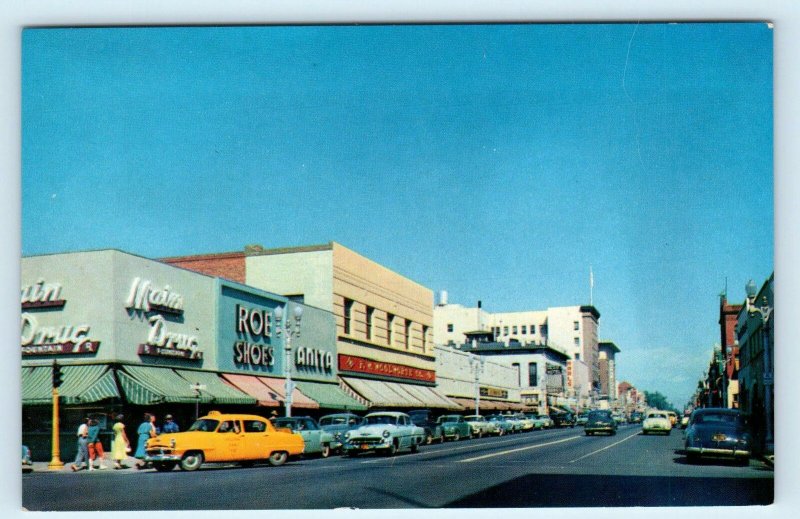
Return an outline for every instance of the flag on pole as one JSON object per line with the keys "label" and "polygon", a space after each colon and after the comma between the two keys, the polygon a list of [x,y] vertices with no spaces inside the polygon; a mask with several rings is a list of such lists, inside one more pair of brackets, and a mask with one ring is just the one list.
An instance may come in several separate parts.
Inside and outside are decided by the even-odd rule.
{"label": "flag on pole", "polygon": [[594,287],[593,274],[592,267],[590,264],[590,305],[593,305],[593,285]]}

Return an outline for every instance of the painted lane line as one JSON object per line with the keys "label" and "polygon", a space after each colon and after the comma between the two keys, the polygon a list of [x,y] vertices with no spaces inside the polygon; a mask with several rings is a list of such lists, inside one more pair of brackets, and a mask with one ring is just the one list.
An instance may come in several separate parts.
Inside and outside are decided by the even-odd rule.
{"label": "painted lane line", "polygon": [[497,456],[505,455],[517,452],[529,450],[557,444],[581,438],[583,436],[573,436],[551,442],[518,448],[480,456],[457,461],[463,463],[477,461]]}
{"label": "painted lane line", "polygon": [[[492,442],[474,443],[469,443],[463,446],[439,449],[437,450],[429,450],[427,447],[420,450],[415,456],[415,457],[427,455],[434,455],[462,450],[479,448],[488,445],[495,445],[515,442],[525,438],[523,437],[516,437],[512,438],[509,438]],[[394,459],[392,458],[385,458],[381,459],[363,461],[360,463],[375,463],[389,459]],[[543,431],[542,435],[548,432],[558,432],[556,431]],[[552,434],[548,436],[553,436]]]}
{"label": "painted lane line", "polygon": [[612,444],[602,448],[580,457],[573,460],[568,463],[573,463],[598,453],[615,446],[629,439],[639,435],[639,431],[623,439]]}

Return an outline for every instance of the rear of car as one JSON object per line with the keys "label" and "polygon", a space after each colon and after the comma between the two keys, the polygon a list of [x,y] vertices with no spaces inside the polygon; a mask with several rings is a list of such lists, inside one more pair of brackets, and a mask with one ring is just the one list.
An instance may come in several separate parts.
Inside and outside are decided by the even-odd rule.
{"label": "rear of car", "polygon": [[685,436],[685,449],[688,460],[694,462],[701,458],[727,458],[734,459],[742,463],[749,463],[752,446],[752,437],[739,411],[734,409],[712,408],[697,409],[692,415]]}
{"label": "rear of car", "polygon": [[642,435],[655,434],[662,434],[669,435],[672,428],[668,413],[661,411],[651,411],[646,416],[642,423]]}
{"label": "rear of car", "polygon": [[584,426],[584,431],[587,436],[601,433],[611,435],[616,434],[617,428],[617,424],[610,411],[600,410],[588,413],[586,417],[586,423]]}

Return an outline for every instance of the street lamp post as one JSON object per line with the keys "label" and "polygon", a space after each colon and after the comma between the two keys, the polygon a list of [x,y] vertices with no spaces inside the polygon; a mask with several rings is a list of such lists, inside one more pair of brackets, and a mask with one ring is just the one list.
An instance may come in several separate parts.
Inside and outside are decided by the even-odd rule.
{"label": "street lamp post", "polygon": [[285,417],[291,417],[292,396],[294,387],[294,384],[291,378],[292,372],[292,347],[291,342],[293,336],[298,337],[300,336],[301,321],[303,309],[300,305],[294,305],[294,321],[293,323],[284,310],[283,306],[276,307],[274,311],[276,326],[276,335],[284,337],[285,361]]}
{"label": "street lamp post", "polygon": [[765,449],[767,454],[773,454],[774,450],[774,445],[772,421],[772,388],[774,381],[773,369],[769,352],[769,325],[773,309],[768,303],[766,296],[762,297],[762,303],[760,307],[756,305],[757,286],[752,279],[746,285],[747,300],[746,298],[746,309],[749,316],[759,316],[762,325],[763,359],[763,369],[764,403],[766,424],[765,439]]}
{"label": "street lamp post", "polygon": [[472,356],[470,358],[470,364],[472,368],[474,375],[475,397],[475,414],[478,415],[480,414],[479,410],[480,400],[479,379],[485,365],[485,358],[482,356],[478,357]]}
{"label": "street lamp post", "polygon": [[195,420],[199,419],[199,406],[201,398],[201,392],[206,389],[206,385],[198,383],[190,384],[190,389],[195,392],[195,397],[196,401],[195,402],[196,406],[195,413]]}

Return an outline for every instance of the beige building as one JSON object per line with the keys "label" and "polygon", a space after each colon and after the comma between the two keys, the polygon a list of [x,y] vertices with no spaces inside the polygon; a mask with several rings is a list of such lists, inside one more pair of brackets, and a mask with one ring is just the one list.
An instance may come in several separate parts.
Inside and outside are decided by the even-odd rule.
{"label": "beige building", "polygon": [[455,408],[459,407],[436,390],[436,368],[433,344],[433,291],[337,243],[331,242],[323,245],[273,249],[250,246],[244,252],[168,259],[163,261],[220,275],[221,268],[235,276],[244,284],[279,294],[332,313],[336,322],[335,338],[339,373],[345,389],[358,399],[373,407],[413,408],[420,407]]}

